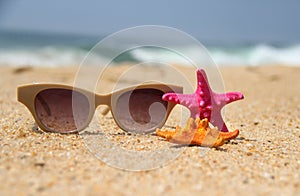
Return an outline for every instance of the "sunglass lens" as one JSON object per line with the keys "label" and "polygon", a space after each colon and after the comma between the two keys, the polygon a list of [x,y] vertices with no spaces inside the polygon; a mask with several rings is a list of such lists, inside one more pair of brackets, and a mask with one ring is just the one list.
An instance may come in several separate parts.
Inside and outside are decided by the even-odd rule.
{"label": "sunglass lens", "polygon": [[54,89],[49,89],[39,92],[35,99],[35,107],[36,113],[40,121],[49,131],[53,131],[57,132],[64,133],[75,131],[82,128],[88,120],[89,110],[89,102],[86,96],[78,92],[70,90],[64,89],[52,88]]}
{"label": "sunglass lens", "polygon": [[154,131],[157,127],[163,123],[166,117],[166,113],[168,104],[168,102],[162,100],[162,96],[164,92],[156,89],[152,89],[136,89],[132,91],[127,92],[123,94],[118,98],[116,106],[116,117],[123,128],[128,131],[143,133],[148,132]]}

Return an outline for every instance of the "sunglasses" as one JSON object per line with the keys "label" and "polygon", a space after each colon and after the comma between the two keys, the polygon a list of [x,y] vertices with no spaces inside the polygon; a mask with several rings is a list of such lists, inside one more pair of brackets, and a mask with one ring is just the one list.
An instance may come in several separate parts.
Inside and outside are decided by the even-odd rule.
{"label": "sunglasses", "polygon": [[78,132],[84,129],[88,126],[94,115],[96,108],[100,105],[106,105],[108,106],[117,125],[122,129],[129,132],[144,133],[152,132],[164,125],[171,111],[176,104],[162,100],[162,95],[169,92],[182,93],[183,88],[179,86],[162,84],[144,84],[130,87],[107,94],[103,95],[96,94],[83,89],[76,88],[71,86],[58,84],[30,84],[19,86],[17,90],[18,101],[24,104],[29,110],[33,116],[38,126],[43,130],[48,132],[71,133]]}

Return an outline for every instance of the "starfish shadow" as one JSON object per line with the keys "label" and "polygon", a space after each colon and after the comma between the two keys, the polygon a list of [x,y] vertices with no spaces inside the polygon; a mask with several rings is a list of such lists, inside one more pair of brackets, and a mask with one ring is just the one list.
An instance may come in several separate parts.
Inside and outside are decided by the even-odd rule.
{"label": "starfish shadow", "polygon": [[250,141],[257,142],[257,140],[255,139],[251,139],[242,137],[239,137],[235,138],[235,140],[246,141]]}
{"label": "starfish shadow", "polygon": [[[194,147],[205,148],[203,147],[198,145],[192,144],[175,144],[169,148],[177,148],[190,147]],[[228,152],[228,150],[224,148],[220,147],[206,147],[209,148],[213,148],[218,151],[227,152]]]}

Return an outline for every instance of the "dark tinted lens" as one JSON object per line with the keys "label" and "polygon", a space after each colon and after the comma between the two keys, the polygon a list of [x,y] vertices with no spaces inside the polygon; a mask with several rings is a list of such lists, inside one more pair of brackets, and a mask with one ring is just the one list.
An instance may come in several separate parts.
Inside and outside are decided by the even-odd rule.
{"label": "dark tinted lens", "polygon": [[118,98],[116,108],[116,117],[121,125],[128,131],[139,132],[148,132],[153,131],[161,124],[162,124],[165,119],[167,108],[168,103],[162,100],[162,95],[165,93],[156,89],[135,89],[137,90],[130,91],[125,93]]}
{"label": "dark tinted lens", "polygon": [[47,127],[50,131],[63,132],[68,132],[77,130],[83,127],[88,119],[89,111],[89,104],[88,100],[86,96],[78,92],[70,90],[62,89],[49,89],[41,91],[36,97],[35,100],[35,107],[36,113],[42,124]]}

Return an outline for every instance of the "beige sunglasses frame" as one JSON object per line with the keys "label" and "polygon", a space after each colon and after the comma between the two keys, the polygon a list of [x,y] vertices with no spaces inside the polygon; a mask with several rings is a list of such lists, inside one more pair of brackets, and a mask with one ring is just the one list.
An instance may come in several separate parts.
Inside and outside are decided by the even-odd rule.
{"label": "beige sunglasses frame", "polygon": [[[66,133],[77,133],[81,131],[87,127],[90,123],[94,115],[96,108],[100,105],[107,105],[116,123],[122,130],[127,131],[122,125],[117,118],[115,118],[113,109],[116,108],[116,104],[117,100],[123,93],[137,89],[145,89],[150,88],[160,90],[166,93],[171,92],[182,93],[184,88],[176,85],[157,83],[150,83],[131,86],[123,89],[114,91],[108,94],[101,95],[79,88],[68,85],[61,84],[43,83],[35,83],[33,84],[29,84],[21,85],[17,87],[17,97],[18,101],[24,104],[29,110],[34,118],[36,123],[42,130],[47,132]],[[83,94],[88,99],[90,107],[89,111],[89,115],[87,121],[83,126],[78,129],[64,132],[52,130],[43,124],[38,117],[36,113],[35,106],[35,98],[38,93],[47,89],[63,89],[75,91]],[[165,118],[162,123],[157,126],[157,128],[161,128],[165,123],[170,113],[176,104],[171,102],[168,102]],[[152,132],[156,130],[152,130],[147,132]]]}

